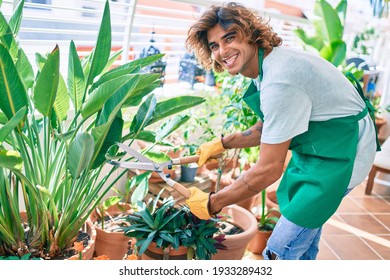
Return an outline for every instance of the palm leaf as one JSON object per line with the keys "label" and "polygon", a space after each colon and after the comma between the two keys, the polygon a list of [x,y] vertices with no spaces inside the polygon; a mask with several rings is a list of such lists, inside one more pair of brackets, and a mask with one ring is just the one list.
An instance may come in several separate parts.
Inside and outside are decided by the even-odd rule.
{"label": "palm leaf", "polygon": [[205,98],[194,96],[179,96],[162,101],[157,104],[153,116],[150,120],[147,125],[154,123],[168,116],[175,114],[184,110],[188,109],[205,102]]}
{"label": "palm leaf", "polygon": [[26,115],[27,111],[27,108],[25,107],[21,109],[12,117],[10,121],[6,123],[3,127],[0,128],[0,144],[3,142],[12,131],[12,130],[16,128],[19,123],[23,120]]}
{"label": "palm leaf", "polygon": [[26,1],[22,0],[17,4],[16,10],[15,8],[14,12],[9,21],[9,25],[14,35],[17,35],[19,32],[20,27],[22,19],[24,2]]}
{"label": "palm leaf", "polygon": [[62,121],[67,119],[68,113],[70,106],[69,97],[66,85],[64,80],[62,76],[60,74],[59,79],[59,81],[57,93],[54,104],[53,105],[54,110],[59,121]]}
{"label": "palm leaf", "polygon": [[17,111],[24,107],[28,108],[28,99],[26,91],[11,57],[4,45],[0,44],[0,108],[4,113],[9,120],[15,115]]}
{"label": "palm leaf", "polygon": [[28,58],[23,50],[24,49],[19,49],[18,59],[15,65],[16,65],[17,70],[20,75],[26,89],[29,89],[33,87],[35,77],[34,76],[34,72],[31,64],[28,59]]}
{"label": "palm leaf", "polygon": [[67,83],[70,97],[72,100],[74,106],[75,112],[79,111],[82,105],[82,102],[85,90],[85,80],[84,73],[82,67],[75,45],[71,40],[69,50],[68,65],[68,70]]}
{"label": "palm leaf", "polygon": [[150,95],[145,101],[139,108],[136,114],[133,119],[133,121],[130,127],[130,132],[136,134],[144,128],[151,118],[156,107],[156,99],[154,95]]}
{"label": "palm leaf", "polygon": [[56,96],[59,82],[59,57],[60,59],[58,44],[54,49],[49,55],[45,63],[37,80],[34,90],[33,100],[36,108],[41,113],[45,116],[50,116],[52,111]]}
{"label": "palm leaf", "polygon": [[111,51],[111,27],[110,12],[109,1],[107,0],[105,4],[103,15],[98,35],[98,38],[94,49],[92,53],[89,73],[87,80],[87,86],[91,84],[96,76],[98,76],[102,72],[106,65]]}
{"label": "palm leaf", "polygon": [[75,140],[70,144],[68,157],[67,160],[69,170],[71,175],[73,179],[77,179],[83,171],[87,169],[89,165],[93,155],[94,149],[94,141],[91,135],[87,133],[80,133],[76,135]]}

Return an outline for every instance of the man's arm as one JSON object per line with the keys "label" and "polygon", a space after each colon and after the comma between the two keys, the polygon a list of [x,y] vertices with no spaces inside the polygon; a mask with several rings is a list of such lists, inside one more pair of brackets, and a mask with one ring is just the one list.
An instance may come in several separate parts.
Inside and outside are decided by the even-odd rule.
{"label": "man's arm", "polygon": [[238,178],[233,184],[226,187],[217,193],[210,196],[210,213],[214,213],[226,206],[236,203],[253,196],[265,189],[280,178],[282,175],[284,163],[291,140],[278,144],[266,144],[262,143],[260,147],[260,155],[258,160],[254,166],[253,166]]}
{"label": "man's arm", "polygon": [[222,144],[225,149],[238,148],[247,148],[257,146],[259,146],[262,132],[263,125],[264,124],[260,121],[253,126],[247,130],[242,132],[238,132],[227,136],[222,138]]}

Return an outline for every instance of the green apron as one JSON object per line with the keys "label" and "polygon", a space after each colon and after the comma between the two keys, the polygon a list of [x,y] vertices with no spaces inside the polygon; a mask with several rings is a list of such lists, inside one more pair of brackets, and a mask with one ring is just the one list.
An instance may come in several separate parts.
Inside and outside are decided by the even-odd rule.
{"label": "green apron", "polygon": [[[308,228],[317,228],[323,225],[335,212],[339,206],[349,184],[352,175],[358,139],[359,128],[358,121],[365,117],[369,111],[374,122],[373,108],[371,103],[364,95],[358,81],[356,88],[366,104],[366,108],[357,115],[332,119],[325,121],[310,121],[307,131],[293,138],[289,148],[293,153],[277,191],[277,196],[281,213],[290,221],[300,226]],[[264,121],[264,116],[260,109],[260,93],[252,82],[242,98],[252,110]],[[259,76],[262,81],[262,64],[264,51],[259,48]],[[377,137],[377,150],[381,149]]]}

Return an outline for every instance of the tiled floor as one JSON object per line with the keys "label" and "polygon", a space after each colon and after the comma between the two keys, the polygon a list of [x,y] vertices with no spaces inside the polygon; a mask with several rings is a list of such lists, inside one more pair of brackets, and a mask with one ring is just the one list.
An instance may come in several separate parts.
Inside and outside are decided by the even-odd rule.
{"label": "tiled floor", "polygon": [[[366,183],[364,182],[358,186],[345,198],[337,211],[328,222],[324,225],[323,230],[322,238],[320,242],[320,251],[317,258],[319,260],[390,260],[390,187],[388,182],[378,180],[375,184],[371,195],[364,194]],[[261,259],[261,255],[255,255],[249,252],[243,257],[247,259]]]}

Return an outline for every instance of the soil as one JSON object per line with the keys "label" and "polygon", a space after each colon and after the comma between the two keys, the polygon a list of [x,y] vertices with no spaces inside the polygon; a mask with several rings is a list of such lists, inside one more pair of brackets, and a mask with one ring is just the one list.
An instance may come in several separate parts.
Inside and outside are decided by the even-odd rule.
{"label": "soil", "polygon": [[245,231],[240,227],[236,225],[229,221],[223,221],[221,222],[220,223],[220,228],[221,234],[230,235],[239,234]]}

